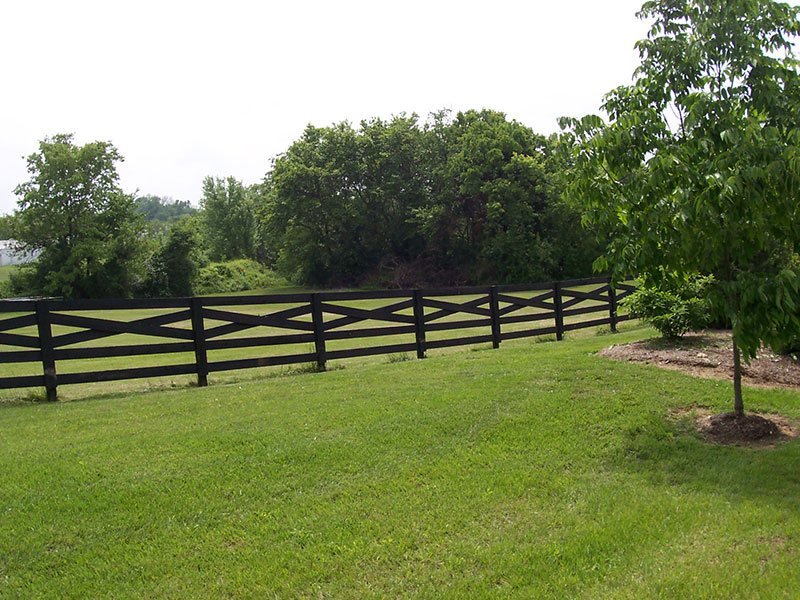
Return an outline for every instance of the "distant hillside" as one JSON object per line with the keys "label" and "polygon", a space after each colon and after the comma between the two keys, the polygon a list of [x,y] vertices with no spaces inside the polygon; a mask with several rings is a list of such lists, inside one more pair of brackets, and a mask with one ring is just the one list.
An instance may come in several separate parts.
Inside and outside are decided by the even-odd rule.
{"label": "distant hillside", "polygon": [[147,195],[136,199],[136,210],[145,217],[148,222],[172,223],[187,215],[195,214],[198,211],[188,201],[176,200],[166,197],[160,197],[151,195]]}

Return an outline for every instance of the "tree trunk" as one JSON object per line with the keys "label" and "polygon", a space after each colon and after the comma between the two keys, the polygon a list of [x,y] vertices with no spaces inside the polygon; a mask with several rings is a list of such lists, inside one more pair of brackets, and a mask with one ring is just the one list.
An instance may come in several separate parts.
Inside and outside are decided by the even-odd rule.
{"label": "tree trunk", "polygon": [[734,387],[734,412],[737,417],[742,417],[744,413],[742,396],[741,377],[741,366],[739,349],[734,338],[733,345],[734,379],[733,378]]}

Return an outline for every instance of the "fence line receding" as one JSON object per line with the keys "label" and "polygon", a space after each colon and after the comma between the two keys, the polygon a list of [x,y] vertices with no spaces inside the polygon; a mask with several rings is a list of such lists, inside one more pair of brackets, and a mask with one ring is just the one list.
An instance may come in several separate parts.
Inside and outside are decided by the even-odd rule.
{"label": "fence line receding", "polygon": [[[617,303],[635,289],[629,280],[612,287],[607,277],[535,284],[426,289],[303,293],[268,295],[152,299],[0,301],[0,366],[15,363],[40,363],[40,373],[0,377],[0,389],[34,387],[44,387],[50,400],[56,399],[57,386],[92,382],[196,374],[198,385],[207,385],[209,373],[258,367],[314,363],[322,370],[328,361],[364,356],[411,352],[421,359],[432,349],[487,343],[497,349],[502,341],[538,335],[555,335],[559,341],[567,331],[607,324],[614,331],[617,323],[631,317],[617,314]],[[130,357],[171,355],[160,364],[147,366],[128,366]],[[73,361],[113,362],[102,370],[82,370]],[[364,343],[371,338],[387,338],[378,345]]]}

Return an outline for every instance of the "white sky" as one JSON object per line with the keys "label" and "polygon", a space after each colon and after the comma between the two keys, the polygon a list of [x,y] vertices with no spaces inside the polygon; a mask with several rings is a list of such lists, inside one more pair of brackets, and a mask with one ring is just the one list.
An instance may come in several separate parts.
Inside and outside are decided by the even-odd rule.
{"label": "white sky", "polygon": [[597,112],[604,93],[630,81],[638,60],[633,43],[645,36],[647,26],[634,17],[643,0],[354,1],[128,1],[26,0],[0,3],[0,214],[15,210],[14,187],[27,179],[24,156],[36,151],[40,139],[59,133],[74,133],[79,144],[97,140],[111,141],[126,159],[119,167],[123,190],[199,202],[203,177],[232,175],[248,184],[262,180],[272,157],[286,150],[308,123],[324,126],[347,119],[356,124],[365,118],[415,112],[423,116],[442,107],[457,110],[488,108],[498,110],[545,135],[558,130],[556,118]]}

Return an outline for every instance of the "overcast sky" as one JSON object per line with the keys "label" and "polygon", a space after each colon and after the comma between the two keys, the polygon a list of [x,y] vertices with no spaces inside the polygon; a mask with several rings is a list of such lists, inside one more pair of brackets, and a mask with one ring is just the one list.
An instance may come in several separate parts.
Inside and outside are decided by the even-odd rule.
{"label": "overcast sky", "polygon": [[262,179],[272,159],[300,137],[306,124],[321,125],[415,112],[423,116],[438,109],[488,108],[501,111],[545,135],[558,130],[556,118],[597,112],[604,93],[629,81],[638,62],[633,43],[645,36],[647,25],[634,17],[642,0],[413,1],[217,1],[25,1],[0,4],[0,215],[17,207],[13,187],[27,179],[24,156],[36,151],[39,139],[59,133],[74,133],[77,144],[98,140],[112,141],[126,159],[119,167],[123,190],[199,202],[203,177],[232,175],[250,185]]}

